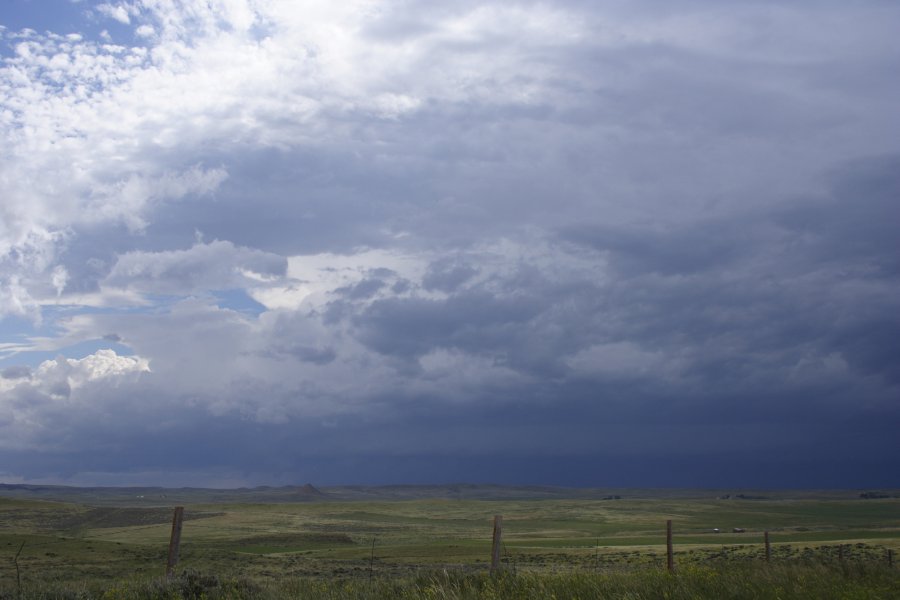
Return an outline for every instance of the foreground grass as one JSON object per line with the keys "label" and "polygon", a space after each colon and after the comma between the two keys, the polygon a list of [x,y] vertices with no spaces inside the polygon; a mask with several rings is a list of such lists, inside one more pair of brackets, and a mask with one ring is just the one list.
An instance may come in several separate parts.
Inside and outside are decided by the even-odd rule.
{"label": "foreground grass", "polygon": [[882,565],[865,564],[847,565],[818,565],[797,563],[771,566],[731,564],[719,567],[691,566],[672,574],[655,569],[603,574],[594,573],[546,574],[509,572],[493,577],[488,574],[440,571],[408,578],[389,578],[334,580],[307,578],[279,578],[268,580],[223,577],[187,571],[172,580],[134,580],[105,584],[59,587],[51,585],[29,585],[20,591],[6,584],[0,591],[0,600],[45,600],[263,600],[344,599],[357,600],[416,599],[465,600],[486,599],[529,599],[584,600],[598,598],[639,600],[664,598],[673,600],[706,598],[727,599],[881,599],[900,598],[900,570]]}

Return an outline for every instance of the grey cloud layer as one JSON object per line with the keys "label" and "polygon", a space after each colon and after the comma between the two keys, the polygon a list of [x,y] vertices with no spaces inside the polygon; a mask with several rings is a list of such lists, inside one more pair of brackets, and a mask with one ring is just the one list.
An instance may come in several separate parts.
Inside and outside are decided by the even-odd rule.
{"label": "grey cloud layer", "polygon": [[244,287],[285,276],[288,262],[283,257],[255,250],[235,247],[231,242],[214,241],[208,244],[199,243],[186,250],[167,251],[155,253],[139,252],[130,252],[120,255],[103,283],[108,286],[133,288],[145,292],[167,294],[192,294],[209,290],[218,290]]}
{"label": "grey cloud layer", "polygon": [[[160,472],[173,457],[141,454],[159,440],[195,431],[196,466],[252,479],[245,462],[218,437],[234,439],[276,479],[341,464],[348,482],[371,467],[358,454],[371,451],[414,479],[430,472],[416,456],[430,456],[450,478],[481,456],[500,457],[526,478],[525,460],[614,456],[662,480],[651,464],[669,455],[688,474],[692,459],[721,474],[723,445],[735,465],[771,465],[783,455],[805,469],[827,439],[856,440],[845,457],[875,480],[896,482],[872,455],[898,455],[888,424],[900,425],[898,222],[900,194],[896,67],[900,52],[891,24],[900,23],[900,10],[885,3],[823,4],[816,9],[772,3],[509,3],[292,5],[276,2],[184,2],[170,12],[158,1],[120,3],[145,47],[119,48],[63,36],[4,34],[19,49],[3,66],[4,203],[0,231],[0,313],[36,316],[42,306],[69,303],[51,347],[113,335],[150,364],[131,380],[100,372],[81,388],[55,367],[3,366],[0,429],[12,430],[25,418],[65,432],[69,445],[24,460],[21,475],[76,477],[63,454],[76,451],[99,472]],[[57,417],[89,398],[109,430]],[[259,303],[252,311],[233,309],[215,293],[236,290]],[[21,447],[41,447],[45,429],[20,434]],[[173,406],[185,407],[181,425],[170,425],[163,415]],[[264,439],[279,439],[286,449],[280,458],[265,450]],[[66,383],[72,408],[53,399]],[[504,423],[488,435],[484,420]],[[121,461],[100,456],[117,447]]]}

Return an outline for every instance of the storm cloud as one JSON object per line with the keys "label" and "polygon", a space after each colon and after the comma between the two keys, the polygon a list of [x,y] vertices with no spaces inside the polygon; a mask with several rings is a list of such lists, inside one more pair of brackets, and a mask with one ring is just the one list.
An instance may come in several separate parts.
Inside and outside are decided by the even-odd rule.
{"label": "storm cloud", "polygon": [[900,486],[900,342],[900,149],[898,8],[880,1],[787,6],[765,2],[482,2],[286,3],[273,0],[62,2],[58,21],[37,14],[19,0],[1,11],[0,122],[0,478],[18,481],[195,485],[489,481],[584,485]]}

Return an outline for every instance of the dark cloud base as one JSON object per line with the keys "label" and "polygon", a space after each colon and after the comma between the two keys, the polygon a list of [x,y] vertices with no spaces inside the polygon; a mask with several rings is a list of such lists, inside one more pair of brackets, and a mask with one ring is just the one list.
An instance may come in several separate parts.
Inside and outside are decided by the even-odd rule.
{"label": "dark cloud base", "polygon": [[179,487],[219,487],[222,480],[230,481],[232,487],[263,485],[289,485],[312,482],[316,485],[375,485],[476,483],[510,485],[550,485],[568,487],[747,489],[856,489],[900,487],[900,461],[893,457],[875,457],[863,460],[838,457],[754,460],[745,456],[715,455],[639,458],[602,455],[561,457],[533,456],[424,456],[408,457],[365,455],[331,458],[303,458],[296,460],[290,469],[267,474],[214,463],[196,469],[182,470],[184,465],[170,461],[158,469],[138,470],[127,468],[111,472],[100,470],[103,461],[89,460],[79,466],[91,468],[80,475],[69,471],[76,464],[69,457],[39,459],[5,454],[3,458],[5,465],[29,465],[30,480],[87,485],[118,480],[134,484]]}
{"label": "dark cloud base", "polygon": [[76,428],[86,436],[78,450],[55,452],[49,438],[41,451],[0,451],[0,462],[9,474],[54,481],[92,483],[116,473],[137,484],[210,486],[223,479],[242,485],[284,485],[308,481],[323,485],[353,484],[454,483],[538,484],[583,487],[820,488],[900,487],[900,444],[896,435],[900,422],[892,413],[863,417],[848,412],[843,419],[794,411],[773,419],[768,410],[756,415],[705,415],[704,405],[648,412],[644,406],[622,406],[617,414],[593,405],[562,403],[541,409],[490,405],[460,410],[422,410],[407,417],[382,416],[334,418],[327,422],[295,421],[278,425],[210,417],[189,408],[181,412],[181,426],[170,422],[168,432],[152,432],[136,425],[115,433],[98,426]]}

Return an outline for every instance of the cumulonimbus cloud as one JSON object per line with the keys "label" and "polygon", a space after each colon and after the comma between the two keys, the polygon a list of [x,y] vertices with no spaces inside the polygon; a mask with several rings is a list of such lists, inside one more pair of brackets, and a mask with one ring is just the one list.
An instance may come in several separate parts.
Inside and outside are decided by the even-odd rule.
{"label": "cumulonimbus cloud", "polygon": [[85,414],[107,414],[116,407],[97,401],[111,396],[108,391],[133,384],[141,374],[150,372],[149,361],[137,356],[120,356],[112,350],[100,350],[81,359],[69,359],[61,356],[41,363],[33,370],[4,371],[4,377],[0,379],[0,429],[3,433],[0,447],[21,449],[57,436],[64,437],[71,422],[83,420]]}

